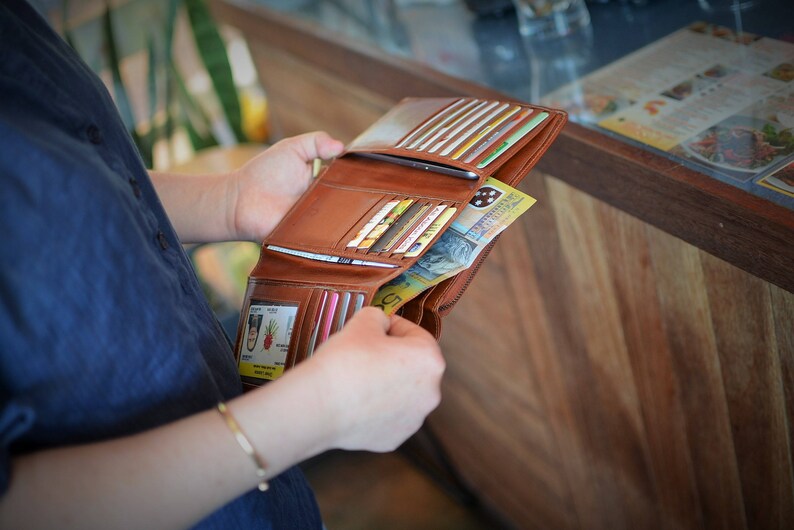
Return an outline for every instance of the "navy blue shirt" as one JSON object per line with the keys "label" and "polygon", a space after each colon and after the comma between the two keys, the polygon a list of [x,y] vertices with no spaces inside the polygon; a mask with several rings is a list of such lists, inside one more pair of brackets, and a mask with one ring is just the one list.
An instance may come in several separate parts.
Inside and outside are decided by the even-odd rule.
{"label": "navy blue shirt", "polygon": [[[67,445],[97,441],[140,432],[210,408],[220,401],[239,395],[241,387],[228,340],[207,303],[179,241],[161,205],[140,158],[100,80],[27,3],[15,0],[0,2],[0,294],[0,494],[13,479],[9,464],[14,455]],[[198,528],[320,528],[321,522],[315,499],[299,470],[293,469],[273,480],[268,493],[253,490],[199,523]]]}

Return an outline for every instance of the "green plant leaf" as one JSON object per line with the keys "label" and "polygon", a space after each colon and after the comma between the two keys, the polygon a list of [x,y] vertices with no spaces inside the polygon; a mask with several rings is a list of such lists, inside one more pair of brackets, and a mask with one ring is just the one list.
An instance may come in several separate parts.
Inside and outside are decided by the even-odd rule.
{"label": "green plant leaf", "polygon": [[62,3],[63,34],[64,39],[67,43],[73,50],[77,51],[77,49],[72,32],[68,28],[68,22],[69,0],[63,0]]}
{"label": "green plant leaf", "polygon": [[159,128],[156,119],[157,109],[159,98],[157,87],[157,74],[159,62],[157,58],[157,52],[154,36],[150,33],[147,40],[147,78],[148,108],[148,117],[149,129],[147,133],[141,137],[140,149],[144,158],[153,161],[154,152],[154,146],[159,138],[158,132]]}
{"label": "green plant leaf", "polygon": [[208,9],[204,0],[184,0],[196,45],[203,63],[210,77],[228,123],[238,142],[245,141],[245,136],[242,130],[242,120],[240,104],[225,45],[214,20]]}
{"label": "green plant leaf", "polygon": [[166,138],[170,150],[172,137],[175,129],[175,124],[178,120],[174,116],[174,112],[178,113],[179,109],[174,107],[173,98],[175,92],[173,80],[171,75],[173,59],[172,49],[173,45],[173,37],[178,9],[182,0],[169,0],[164,28],[164,57],[162,67],[157,70],[162,73],[162,88],[164,117],[164,121],[162,127],[158,127],[158,133],[157,138]]}
{"label": "green plant leaf", "polygon": [[197,150],[218,145],[218,141],[213,134],[211,128],[210,120],[202,107],[195,100],[187,88],[183,78],[176,66],[172,64],[172,72],[178,91],[182,120],[192,144],[194,150]]}
{"label": "green plant leaf", "polygon": [[126,88],[123,82],[120,69],[120,60],[113,26],[110,3],[106,3],[106,8],[103,15],[102,26],[105,42],[108,62],[111,70],[115,100],[119,112],[124,123],[131,135],[132,139],[139,151],[147,167],[152,167],[152,160],[146,158],[146,154],[141,151],[141,139],[136,129],[136,125]]}

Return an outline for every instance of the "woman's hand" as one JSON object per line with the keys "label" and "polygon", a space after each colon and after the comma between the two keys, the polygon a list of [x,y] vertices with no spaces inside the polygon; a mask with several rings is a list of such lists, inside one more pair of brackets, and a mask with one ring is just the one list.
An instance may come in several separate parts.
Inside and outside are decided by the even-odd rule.
{"label": "woman's hand", "polygon": [[307,188],[312,178],[313,161],[318,158],[327,159],[336,156],[342,152],[343,144],[323,132],[313,132],[285,139],[275,144],[231,175],[229,181],[229,194],[230,231],[239,239],[260,242],[271,232]]}
{"label": "woman's hand", "polygon": [[150,172],[156,190],[183,243],[203,243],[238,240],[250,240],[259,243],[270,233],[309,185],[312,177],[313,161],[318,158],[328,159],[342,153],[343,144],[323,132],[313,132],[286,139],[278,142],[251,160],[241,168],[230,173],[201,175],[157,172]]}
{"label": "woman's hand", "polygon": [[332,447],[353,450],[390,451],[397,447],[420,428],[425,418],[440,403],[440,382],[446,365],[438,344],[426,330],[398,316],[387,316],[378,308],[366,307],[359,311],[345,326],[343,330],[333,336],[317,350],[313,358],[305,362],[307,371],[316,370],[318,388],[322,388],[322,409],[329,426]]}

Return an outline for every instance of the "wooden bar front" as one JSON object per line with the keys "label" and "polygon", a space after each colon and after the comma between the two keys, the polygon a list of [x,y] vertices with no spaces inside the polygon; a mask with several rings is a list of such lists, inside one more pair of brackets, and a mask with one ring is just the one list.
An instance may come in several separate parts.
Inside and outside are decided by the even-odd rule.
{"label": "wooden bar front", "polygon": [[[794,528],[794,482],[792,478],[792,411],[794,404],[794,217],[791,212],[646,152],[572,124],[520,187],[539,202],[504,234],[460,303],[445,321],[441,343],[448,363],[441,406],[427,420],[464,483],[509,528]],[[347,142],[404,96],[495,95],[490,89],[448,77],[417,65],[387,57],[262,8],[218,0],[212,5],[220,19],[245,33],[268,97],[276,130],[283,136],[322,128]]]}

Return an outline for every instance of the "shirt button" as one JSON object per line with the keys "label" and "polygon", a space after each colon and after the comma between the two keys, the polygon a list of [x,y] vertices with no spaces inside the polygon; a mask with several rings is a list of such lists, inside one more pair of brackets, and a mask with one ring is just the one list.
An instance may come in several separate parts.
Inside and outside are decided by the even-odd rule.
{"label": "shirt button", "polygon": [[136,198],[140,198],[142,194],[140,186],[139,186],[137,181],[134,177],[130,177],[129,179],[129,183],[131,186],[134,194]]}
{"label": "shirt button", "polygon": [[164,250],[168,249],[169,245],[167,239],[165,235],[162,231],[158,231],[157,236],[157,240],[162,250]]}
{"label": "shirt button", "polygon": [[102,135],[100,129],[94,124],[92,124],[87,127],[86,131],[89,141],[94,144],[100,144],[102,141]]}

